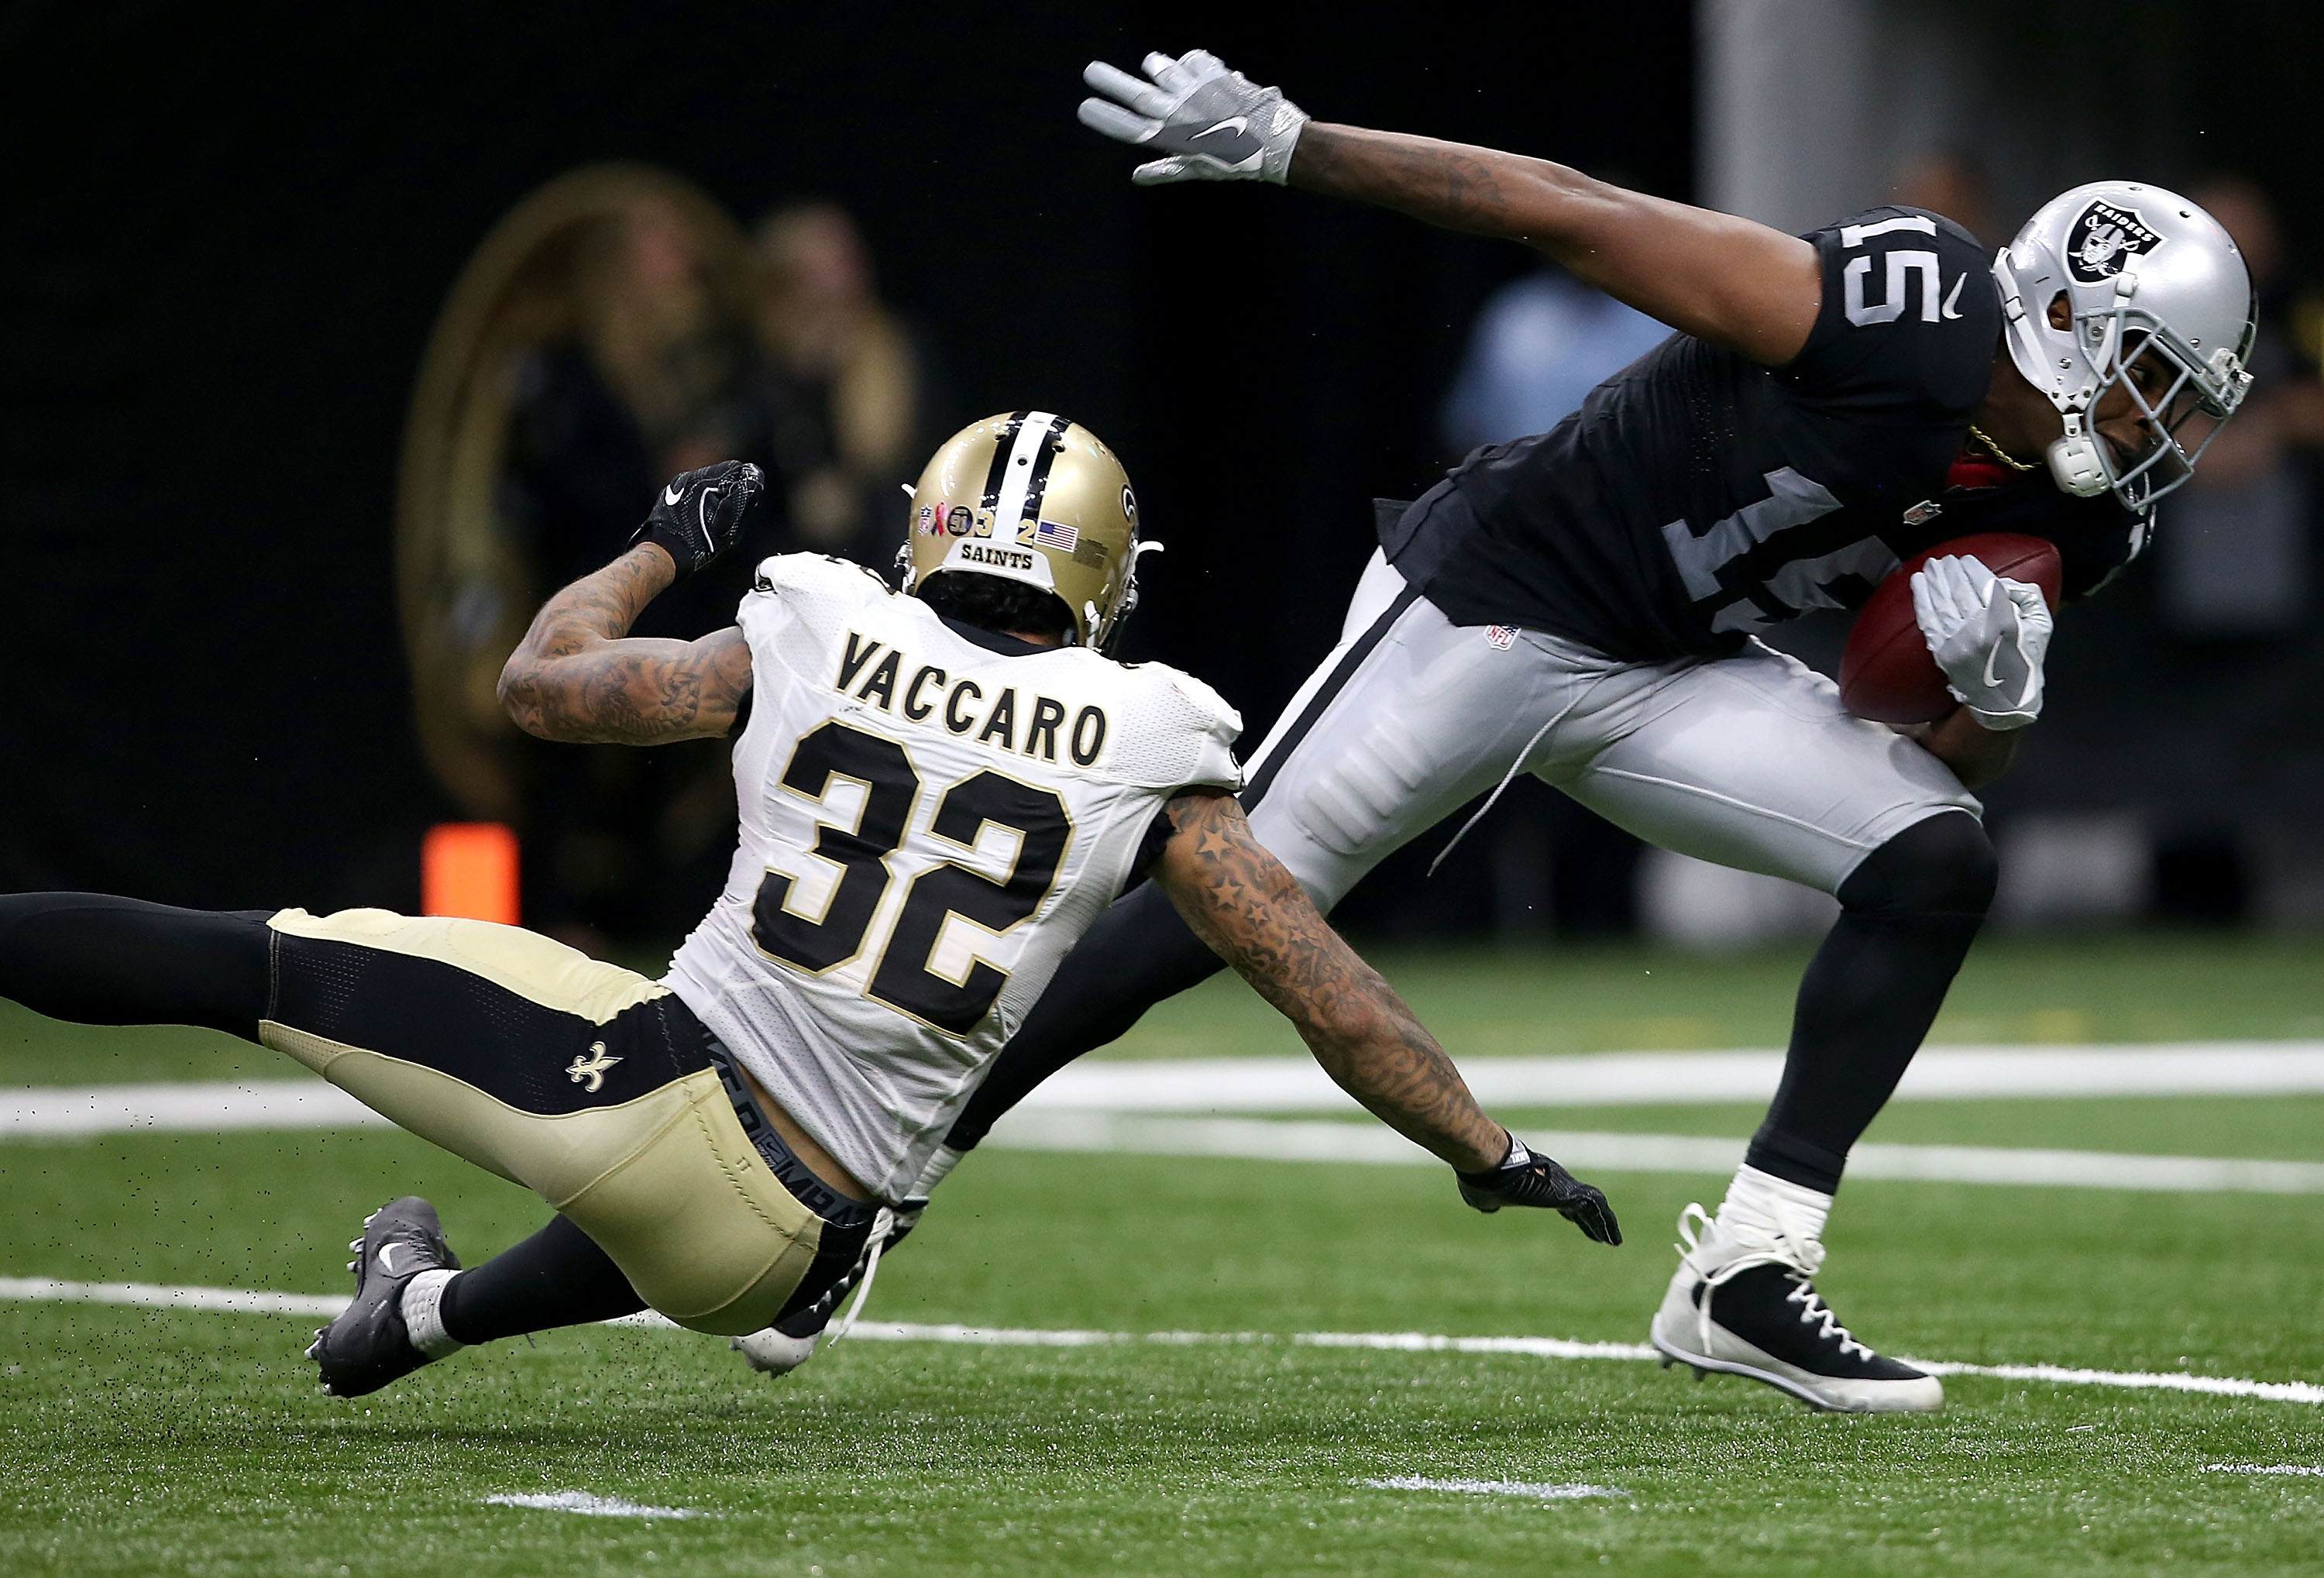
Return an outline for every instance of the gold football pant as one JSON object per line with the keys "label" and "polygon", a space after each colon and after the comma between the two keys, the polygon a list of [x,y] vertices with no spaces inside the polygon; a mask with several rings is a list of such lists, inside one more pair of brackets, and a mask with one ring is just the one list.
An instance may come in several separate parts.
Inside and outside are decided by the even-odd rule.
{"label": "gold football pant", "polygon": [[260,1037],[400,1126],[539,1195],[604,1249],[647,1304],[684,1326],[733,1335],[760,1330],[845,1272],[862,1237],[847,1206],[789,1160],[788,1188],[743,1123],[760,1119],[712,1036],[667,988],[530,932],[490,923],[356,909],[318,918],[294,908],[271,917],[271,982]]}

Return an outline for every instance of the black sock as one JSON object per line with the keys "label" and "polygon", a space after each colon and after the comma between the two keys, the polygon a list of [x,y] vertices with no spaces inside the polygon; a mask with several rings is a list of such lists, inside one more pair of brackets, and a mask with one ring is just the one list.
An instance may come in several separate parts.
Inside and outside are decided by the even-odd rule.
{"label": "black sock", "polygon": [[945,1141],[959,1151],[973,1149],[984,1138],[993,1122],[1053,1074],[1084,1053],[1119,1038],[1156,1002],[1194,985],[1223,967],[1222,962],[1186,926],[1157,883],[1147,882],[1119,900],[1085,933],[991,1067]]}
{"label": "black sock", "polygon": [[537,1233],[479,1266],[456,1274],[444,1287],[438,1312],[447,1333],[457,1342],[472,1345],[521,1333],[607,1320],[639,1312],[648,1307],[611,1258],[578,1227],[560,1214]]}
{"label": "black sock", "polygon": [[271,911],[223,912],[191,910],[99,894],[66,892],[0,895],[0,994],[51,1018],[96,1025],[181,1024],[214,1029],[253,1040],[268,1009]]}
{"label": "black sock", "polygon": [[1836,1192],[1848,1152],[1892,1094],[1935,1017],[1991,901],[1998,869],[1982,825],[1965,812],[1944,812],[1916,824],[1868,855],[1839,890],[1844,911],[1815,955],[1802,982],[1788,1057],[1774,1103],[1745,1159],[1755,1168],[1825,1193]]}

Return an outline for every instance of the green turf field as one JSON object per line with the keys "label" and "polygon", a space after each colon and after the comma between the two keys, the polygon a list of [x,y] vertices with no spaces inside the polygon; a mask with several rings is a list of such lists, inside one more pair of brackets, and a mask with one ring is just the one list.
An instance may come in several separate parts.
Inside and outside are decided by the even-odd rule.
{"label": "green turf field", "polygon": [[[1784,1046],[1806,947],[1706,956],[1629,946],[1510,951],[1369,952],[1456,1057]],[[2324,940],[2161,933],[2049,942],[1987,941],[1970,957],[1932,1036],[1937,1043],[2048,1043],[2167,1041],[2208,1038],[2324,1038]],[[0,1084],[62,1084],[295,1073],[284,1059],[223,1038],[193,1032],[122,1032],[56,1025],[0,1002]],[[1234,977],[1222,975],[1155,1009],[1132,1034],[1102,1056],[1172,1057],[1300,1053],[1297,1038]],[[650,974],[660,970],[662,957],[625,960]]]}
{"label": "green turf field", "polygon": [[[1762,1388],[1626,1361],[1314,1348],[1292,1333],[1407,1331],[1637,1343],[1668,1271],[1671,1219],[1719,1179],[1637,1173],[1605,1177],[1631,1241],[1607,1251],[1551,1219],[1469,1213],[1434,1169],[987,1152],[964,1167],[879,1284],[872,1318],[1028,1328],[1272,1333],[1271,1342],[1019,1349],[853,1341],[781,1383],[750,1375],[714,1339],[591,1328],[463,1354],[360,1404],[319,1398],[300,1355],[312,1319],[0,1302],[0,1573],[2003,1573],[2324,1571],[2324,1478],[2205,1472],[2217,1463],[2324,1466],[2324,1407],[2258,1399],[1955,1377],[1945,1414],[1914,1420],[1817,1417]],[[1821,1287],[1860,1333],[1886,1349],[1931,1358],[2324,1382],[2324,1272],[2316,1197],[2003,1188],[1865,1180],[1843,1193]],[[336,1292],[353,1225],[392,1193],[430,1194],[464,1251],[488,1254],[537,1223],[530,1197],[401,1135],[379,1131],[104,1138],[0,1147],[0,1275]],[[1697,960],[1611,955],[1389,960],[1447,1041],[1489,1052],[1778,1043],[1795,959]],[[1961,983],[1948,1039],[2033,1039],[2036,1021],[2089,1038],[2318,1035],[2324,951],[2151,939],[1987,953]],[[1885,1116],[1878,1139],[2324,1159],[2324,1099],[1916,1103]],[[235,1066],[201,1036],[73,1031],[21,1017],[0,1020],[0,1076],[21,1085],[291,1072],[262,1054]],[[1286,1051],[1261,1016],[1222,989],[1171,1006],[1132,1052]],[[1734,1106],[1527,1113],[1545,1126],[1740,1135],[1758,1114]],[[602,1518],[485,1504],[484,1497],[565,1490],[706,1514],[682,1522]],[[1369,1486],[1402,1477],[1598,1485],[1620,1495],[1555,1502]],[[1485,1045],[1492,1026],[1541,1039]]]}

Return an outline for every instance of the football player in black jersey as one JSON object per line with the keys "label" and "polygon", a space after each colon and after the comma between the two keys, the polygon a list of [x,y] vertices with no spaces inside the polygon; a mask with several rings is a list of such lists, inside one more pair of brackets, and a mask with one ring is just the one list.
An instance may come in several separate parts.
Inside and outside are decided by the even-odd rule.
{"label": "football player in black jersey", "polygon": [[[2048,205],[1998,259],[1938,215],[1885,207],[1797,237],[1739,218],[1636,194],[1537,159],[1319,122],[1200,52],[1147,58],[1144,77],[1093,64],[1084,123],[1147,152],[1137,182],[1248,178],[1379,204],[1446,227],[1521,241],[1677,331],[1549,433],[1477,450],[1416,503],[1379,511],[1380,549],[1359,585],[1341,640],[1253,758],[1244,800],[1256,833],[1326,909],[1384,856],[1471,798],[1529,771],[1660,846],[1836,893],[1843,911],[1805,974],[1782,1085],[1715,1217],[1689,1207],[1681,1263],[1651,1331],[1666,1360],[1757,1378],[1821,1408],[1893,1412],[1941,1407],[1941,1383],[1857,1342],[1814,1293],[1823,1225],[1850,1149],[1893,1091],[1940,1006],[1991,900],[1997,868],[1972,791],[2006,771],[2021,728],[2039,715],[2050,615],[2040,593],[1967,558],[1939,558],[1914,581],[1916,615],[1960,706],[1940,722],[1904,733],[1848,715],[1831,683],[1751,637],[1812,607],[1856,608],[1902,559],[1969,532],[2006,529],[2056,543],[2070,599],[2091,592],[2144,547],[2153,499],[2181,483],[2246,386],[2253,299],[2242,258],[2209,216],[2166,190],[2122,181],[2077,189]],[[1082,941],[950,1135],[961,1149],[1056,1067],[1124,1032],[1148,1006],[1221,968],[1158,891],[1129,894]]]}

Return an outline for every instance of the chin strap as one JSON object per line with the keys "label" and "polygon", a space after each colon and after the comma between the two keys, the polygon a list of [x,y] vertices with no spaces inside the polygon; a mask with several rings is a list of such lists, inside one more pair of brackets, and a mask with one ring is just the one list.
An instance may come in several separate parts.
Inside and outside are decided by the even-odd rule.
{"label": "chin strap", "polygon": [[2095,392],[2087,384],[2079,391],[2068,392],[2065,368],[2052,365],[2052,347],[2044,342],[2041,329],[2028,310],[2006,247],[1996,254],[1991,272],[2002,297],[2006,336],[2014,364],[2026,382],[2051,401],[2061,416],[2065,432],[2047,448],[2046,457],[2052,476],[2061,490],[2076,497],[2092,497],[2111,486],[2096,436],[2087,429],[2087,407]]}
{"label": "chin strap", "polygon": [[2050,473],[2061,490],[2075,497],[2092,497],[2107,491],[2111,485],[2096,437],[2086,430],[2084,415],[2080,412],[2061,412],[2065,433],[2049,446],[2046,454]]}

